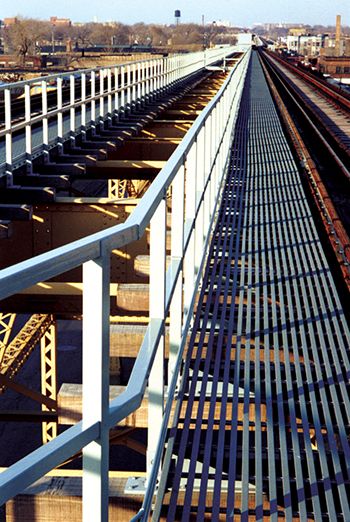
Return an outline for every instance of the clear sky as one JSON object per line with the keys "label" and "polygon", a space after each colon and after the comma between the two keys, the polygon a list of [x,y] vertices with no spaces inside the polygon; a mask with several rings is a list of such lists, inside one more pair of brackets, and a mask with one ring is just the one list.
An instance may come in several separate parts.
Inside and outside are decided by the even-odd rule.
{"label": "clear sky", "polygon": [[350,25],[350,0],[272,0],[125,0],[4,0],[0,0],[0,19],[18,15],[47,21],[52,15],[61,18],[70,18],[72,22],[80,22],[85,23],[94,21],[95,15],[100,23],[110,20],[116,20],[126,24],[132,24],[138,22],[165,24],[173,24],[175,10],[181,10],[181,23],[202,23],[202,14],[205,21],[224,20],[230,21],[232,25],[250,27],[255,23],[301,23],[313,25],[335,25],[336,15],[341,15],[343,25]]}

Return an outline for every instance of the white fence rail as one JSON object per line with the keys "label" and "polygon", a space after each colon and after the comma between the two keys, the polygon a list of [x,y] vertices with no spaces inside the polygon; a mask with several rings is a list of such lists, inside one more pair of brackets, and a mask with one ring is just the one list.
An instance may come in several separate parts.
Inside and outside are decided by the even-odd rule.
{"label": "white fence rail", "polygon": [[[83,449],[83,520],[97,522],[108,521],[108,472],[109,430],[140,406],[147,384],[149,388],[149,414],[152,419],[147,456],[148,488],[143,508],[135,520],[147,520],[162,454],[167,426],[186,339],[191,323],[197,290],[200,283],[207,250],[230,154],[230,146],[250,54],[249,49],[235,66],[217,95],[203,111],[126,222],[14,266],[0,272],[0,296],[5,298],[38,283],[54,277],[77,266],[83,265],[83,420],[0,474],[0,505],[4,503],[77,452]],[[149,325],[125,392],[109,403],[109,342],[110,312],[109,308],[110,252],[139,239],[149,225],[151,229],[150,250],[150,312]],[[165,320],[170,315],[170,381],[165,412],[163,407],[164,387],[164,342]],[[166,269],[167,192],[172,191],[171,218],[172,235],[170,266]],[[188,65],[186,71],[193,67]]]}
{"label": "white fence rail", "polygon": [[[9,175],[9,185],[14,167],[26,165],[28,174],[32,173],[32,160],[44,154],[44,161],[49,161],[49,150],[58,146],[61,153],[65,141],[70,140],[73,146],[77,134],[82,134],[83,141],[88,129],[94,134],[101,123],[112,126],[114,117],[143,106],[148,101],[152,101],[173,87],[181,80],[207,66],[211,65],[238,50],[238,47],[224,47],[200,52],[153,59],[94,69],[88,69],[44,77],[0,87],[0,99],[4,100],[4,121],[0,122],[0,175]],[[17,93],[23,90],[24,114],[19,118],[14,119],[13,91]],[[40,104],[33,107],[33,94],[37,94],[41,97]]]}

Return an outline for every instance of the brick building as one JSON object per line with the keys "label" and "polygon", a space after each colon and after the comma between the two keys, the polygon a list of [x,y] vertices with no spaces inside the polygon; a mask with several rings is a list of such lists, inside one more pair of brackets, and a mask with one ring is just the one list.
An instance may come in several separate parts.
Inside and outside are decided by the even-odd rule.
{"label": "brick building", "polygon": [[344,56],[338,57],[328,56],[322,55],[318,61],[318,65],[319,71],[336,79],[340,81],[349,80],[343,83],[350,83],[350,56]]}
{"label": "brick building", "polygon": [[[5,55],[0,55],[0,69],[11,69],[19,66],[19,57],[16,55],[7,55],[3,54]],[[27,55],[25,61],[24,68],[34,68],[43,66],[43,57],[39,55]],[[23,67],[23,65],[20,66]]]}

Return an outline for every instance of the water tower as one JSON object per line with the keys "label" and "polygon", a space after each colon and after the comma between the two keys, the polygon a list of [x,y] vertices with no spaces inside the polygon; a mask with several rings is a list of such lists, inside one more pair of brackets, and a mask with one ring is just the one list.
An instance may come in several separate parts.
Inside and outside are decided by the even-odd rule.
{"label": "water tower", "polygon": [[180,22],[181,13],[180,10],[175,10],[175,23],[177,26]]}

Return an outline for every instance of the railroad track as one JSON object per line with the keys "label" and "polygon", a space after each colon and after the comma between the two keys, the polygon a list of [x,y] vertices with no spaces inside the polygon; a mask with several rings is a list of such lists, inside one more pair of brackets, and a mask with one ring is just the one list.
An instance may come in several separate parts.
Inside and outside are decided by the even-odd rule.
{"label": "railroad track", "polygon": [[348,211],[350,198],[350,107],[350,102],[347,95],[328,87],[325,82],[304,73],[298,74],[297,68],[285,64],[265,53],[259,53],[270,87],[298,159],[314,202],[313,206],[318,212],[318,222],[322,224],[337,261],[337,265],[349,291],[350,289],[350,274],[349,270],[350,256],[350,216]]}

